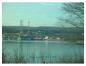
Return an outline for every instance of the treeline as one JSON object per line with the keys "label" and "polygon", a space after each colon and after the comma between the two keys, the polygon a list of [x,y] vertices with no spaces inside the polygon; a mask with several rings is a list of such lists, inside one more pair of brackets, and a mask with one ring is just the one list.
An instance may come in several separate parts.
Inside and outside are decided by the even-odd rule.
{"label": "treeline", "polygon": [[50,40],[57,40],[59,37],[61,40],[65,40],[69,41],[67,40],[73,41],[77,41],[82,40],[83,42],[84,38],[84,29],[82,28],[77,28],[73,27],[67,28],[53,27],[32,27],[22,26],[24,27],[18,26],[4,26],[2,27],[3,39],[9,40],[7,39],[17,40],[19,37],[23,40],[31,40],[36,37],[41,38],[45,38],[43,37],[48,36]]}
{"label": "treeline", "polygon": [[68,27],[63,28],[59,27],[34,27],[22,26],[24,27],[18,26],[2,26],[2,32],[4,33],[5,32],[9,33],[10,32],[17,32],[24,31],[22,32],[33,31],[45,31],[51,33],[49,32],[58,33],[63,33],[61,32],[66,33],[68,32],[69,33],[73,32],[74,33],[83,33],[84,31],[84,29],[82,28]]}

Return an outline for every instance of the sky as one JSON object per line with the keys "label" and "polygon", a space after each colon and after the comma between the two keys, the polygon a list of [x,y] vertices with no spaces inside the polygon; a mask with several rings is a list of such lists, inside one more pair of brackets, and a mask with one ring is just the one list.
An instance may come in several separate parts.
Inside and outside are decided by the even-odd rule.
{"label": "sky", "polygon": [[38,2],[40,3],[3,3],[2,6],[2,14],[3,12],[2,17],[2,21],[3,19],[2,25],[5,26],[20,26],[20,23],[21,19],[24,26],[28,26],[28,25],[33,27],[46,26],[61,26],[61,24],[58,19],[59,18],[64,15],[64,11],[62,10],[63,4],[61,3],[55,3],[51,2],[53,3],[49,3],[43,2],[45,3],[41,2]]}

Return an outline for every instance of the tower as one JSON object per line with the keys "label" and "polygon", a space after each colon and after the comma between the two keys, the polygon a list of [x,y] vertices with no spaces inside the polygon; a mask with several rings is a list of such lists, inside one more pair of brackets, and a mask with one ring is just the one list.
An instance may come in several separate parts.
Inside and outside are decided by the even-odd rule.
{"label": "tower", "polygon": [[23,24],[23,20],[20,20],[20,26],[25,26]]}
{"label": "tower", "polygon": [[23,20],[20,20],[20,36],[21,36],[23,32],[23,27],[24,29],[23,25],[24,27],[23,22]]}
{"label": "tower", "polygon": [[28,21],[28,27],[30,27],[30,21]]}

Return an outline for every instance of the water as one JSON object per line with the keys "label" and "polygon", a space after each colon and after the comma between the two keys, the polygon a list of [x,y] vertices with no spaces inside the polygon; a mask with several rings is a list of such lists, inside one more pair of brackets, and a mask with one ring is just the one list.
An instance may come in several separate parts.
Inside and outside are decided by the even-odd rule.
{"label": "water", "polygon": [[[20,56],[20,60],[17,62],[22,63],[76,63],[83,62],[84,58],[84,46],[80,44],[77,44],[73,42],[61,41],[50,41],[44,40],[46,41],[3,41],[3,51],[6,56],[5,63],[16,63],[15,60],[15,56],[17,61],[18,60]],[[22,56],[22,60],[21,58]],[[23,61],[20,61],[21,60]]]}

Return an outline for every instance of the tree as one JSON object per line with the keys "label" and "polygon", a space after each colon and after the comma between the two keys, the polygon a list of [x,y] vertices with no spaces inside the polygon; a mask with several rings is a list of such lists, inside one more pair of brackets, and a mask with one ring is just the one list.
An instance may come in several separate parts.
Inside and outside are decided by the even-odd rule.
{"label": "tree", "polygon": [[[84,27],[84,3],[80,2],[81,3],[63,3],[64,5],[62,8],[64,12],[65,10],[66,17],[62,18],[59,19],[61,20],[72,25],[76,27]],[[64,16],[65,16],[65,15],[64,14]]]}

